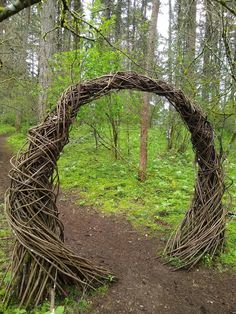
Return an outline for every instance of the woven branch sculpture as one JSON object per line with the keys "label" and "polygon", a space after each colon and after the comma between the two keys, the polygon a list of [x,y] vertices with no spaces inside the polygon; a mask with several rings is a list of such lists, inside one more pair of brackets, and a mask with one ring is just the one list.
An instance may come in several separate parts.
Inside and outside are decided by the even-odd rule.
{"label": "woven branch sculpture", "polygon": [[154,79],[132,72],[119,72],[100,77],[89,81],[72,86],[61,96],[56,108],[48,115],[43,123],[29,130],[28,137],[29,144],[26,150],[18,155],[12,162],[13,167],[10,173],[11,185],[6,194],[6,213],[8,221],[16,238],[11,269],[12,273],[11,281],[8,285],[5,301],[20,300],[20,304],[27,306],[31,303],[39,304],[53,287],[63,294],[63,284],[75,284],[82,288],[93,287],[107,278],[109,272],[80,256],[75,255],[63,242],[63,227],[60,221],[56,203],[59,185],[57,167],[57,161],[63,148],[68,142],[70,127],[81,106],[111,92],[127,89],[153,93],[164,97],[173,105],[190,131],[193,148],[196,154],[198,169],[193,200],[183,221],[176,232],[169,241],[165,251],[169,256],[179,258],[187,268],[196,264],[204,253],[215,254],[222,246],[224,242],[225,214],[221,201],[224,192],[223,175],[220,160],[214,148],[214,136],[212,128],[205,115],[198,106],[190,101],[180,90],[176,90],[170,85],[163,81]]}

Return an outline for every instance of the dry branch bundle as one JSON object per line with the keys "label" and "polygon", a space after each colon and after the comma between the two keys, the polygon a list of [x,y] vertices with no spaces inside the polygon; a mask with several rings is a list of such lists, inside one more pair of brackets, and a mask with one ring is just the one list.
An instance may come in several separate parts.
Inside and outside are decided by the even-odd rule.
{"label": "dry branch bundle", "polygon": [[219,157],[214,149],[214,133],[205,115],[199,107],[188,99],[180,90],[176,90],[164,81],[152,79],[143,75],[132,72],[120,72],[100,77],[92,80],[74,85],[67,89],[58,102],[56,109],[51,112],[41,124],[29,130],[28,137],[29,144],[26,150],[22,152],[11,162],[13,167],[10,173],[11,185],[6,194],[6,212],[7,218],[16,238],[16,242],[13,254],[12,270],[12,279],[8,286],[5,301],[17,298],[22,305],[37,304],[44,298],[52,287],[63,293],[64,284],[76,284],[81,287],[93,286],[107,278],[109,272],[80,256],[75,255],[63,242],[63,226],[59,219],[59,213],[56,205],[59,183],[57,168],[57,161],[63,148],[68,142],[70,127],[81,106],[111,92],[127,89],[153,93],[165,97],[175,108],[191,133],[191,139],[196,156],[198,167],[198,174],[196,180],[194,195],[190,208],[174,236],[169,240],[166,250],[167,255],[181,259],[184,266],[192,266],[201,258],[202,254],[207,253],[214,255],[223,244],[225,223],[225,212],[222,206],[221,201],[224,190],[222,169]]}

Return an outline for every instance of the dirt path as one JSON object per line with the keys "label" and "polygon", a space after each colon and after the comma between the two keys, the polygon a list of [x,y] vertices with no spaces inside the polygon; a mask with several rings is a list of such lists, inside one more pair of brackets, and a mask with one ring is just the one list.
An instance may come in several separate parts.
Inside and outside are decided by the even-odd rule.
{"label": "dirt path", "polygon": [[163,266],[156,256],[156,252],[164,245],[157,239],[149,238],[136,232],[129,223],[120,217],[109,217],[103,216],[92,209],[85,209],[61,200],[60,205],[63,220],[65,224],[66,241],[79,253],[91,258],[108,267],[118,275],[119,281],[112,286],[104,297],[98,297],[93,300],[94,305],[90,313],[118,313],[132,313],[136,314],[141,313],[159,314],[166,313],[175,314],[194,313],[231,314],[236,313],[236,276],[229,273],[218,273],[208,269],[196,269],[190,272],[179,271],[174,273],[168,266]]}
{"label": "dirt path", "polygon": [[[92,209],[74,205],[71,200],[71,196],[64,193],[60,199],[59,206],[62,219],[65,225],[65,240],[76,252],[94,260],[100,264],[108,267],[119,277],[119,281],[111,286],[107,293],[103,296],[100,294],[92,298],[93,306],[88,312],[94,314],[123,314],[130,313],[137,314],[141,313],[158,314],[193,314],[197,313],[228,314],[236,314],[236,275],[229,273],[221,273],[208,269],[200,268],[190,272],[174,272],[167,266],[162,265],[156,257],[156,252],[162,248],[163,244],[158,238],[150,238],[135,231],[129,223],[122,217],[104,216]],[[0,138],[0,198],[3,198],[3,194],[8,182],[7,176],[9,153],[4,145],[4,138]]]}

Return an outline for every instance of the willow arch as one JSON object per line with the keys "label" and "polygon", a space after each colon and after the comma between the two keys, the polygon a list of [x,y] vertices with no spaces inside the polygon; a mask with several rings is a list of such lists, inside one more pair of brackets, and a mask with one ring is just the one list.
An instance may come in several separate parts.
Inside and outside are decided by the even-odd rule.
{"label": "willow arch", "polygon": [[63,226],[59,219],[56,203],[59,185],[57,167],[57,161],[63,148],[68,142],[70,127],[81,106],[111,92],[127,89],[153,93],[165,97],[180,115],[191,134],[191,139],[198,166],[198,171],[193,198],[190,207],[178,229],[170,239],[164,252],[170,256],[179,258],[185,267],[192,267],[206,253],[214,255],[222,246],[224,242],[225,212],[221,202],[224,190],[223,175],[220,159],[214,147],[214,132],[205,115],[199,107],[188,99],[183,93],[162,80],[155,80],[143,75],[132,72],[117,72],[74,85],[68,88],[58,101],[56,109],[51,112],[41,124],[29,130],[28,137],[29,147],[23,152],[19,153],[16,159],[11,161],[13,167],[10,173],[11,185],[6,194],[6,216],[16,238],[12,268],[13,277],[7,288],[5,300],[7,303],[13,296],[19,299],[21,304],[27,305],[32,301],[37,305],[48,291],[48,287],[53,287],[63,292],[63,284],[72,282],[80,287],[89,286],[93,287],[98,282],[105,280],[109,275],[108,271],[75,254],[63,244]]}

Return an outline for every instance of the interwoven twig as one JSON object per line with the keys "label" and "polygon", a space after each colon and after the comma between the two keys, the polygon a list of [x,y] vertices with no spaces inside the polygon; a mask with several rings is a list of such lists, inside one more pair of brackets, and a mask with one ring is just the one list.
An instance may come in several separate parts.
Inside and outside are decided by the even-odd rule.
{"label": "interwoven twig", "polygon": [[199,107],[188,99],[180,90],[176,90],[170,85],[161,80],[157,80],[132,72],[119,72],[100,77],[89,81],[72,86],[61,96],[56,109],[49,114],[43,123],[29,130],[28,137],[29,145],[26,151],[20,154],[12,163],[13,168],[10,173],[11,185],[7,193],[6,202],[6,214],[10,225],[16,237],[16,245],[13,253],[12,272],[12,279],[7,288],[6,301],[14,297],[26,306],[33,301],[37,305],[47,294],[50,287],[55,286],[62,292],[65,283],[73,283],[82,287],[91,286],[107,277],[108,272],[85,259],[76,255],[63,244],[63,227],[59,219],[56,203],[59,183],[57,169],[57,161],[64,146],[68,143],[69,129],[81,106],[109,93],[113,90],[117,91],[125,89],[151,92],[164,97],[174,106],[189,129],[198,167],[198,172],[192,204],[177,232],[170,240],[165,252],[171,256],[180,258],[187,267],[196,263],[204,253],[214,254],[223,243],[225,223],[225,214],[221,202],[224,189],[223,182],[223,176],[219,158],[215,151],[213,142],[214,136],[213,131],[206,117]]}

